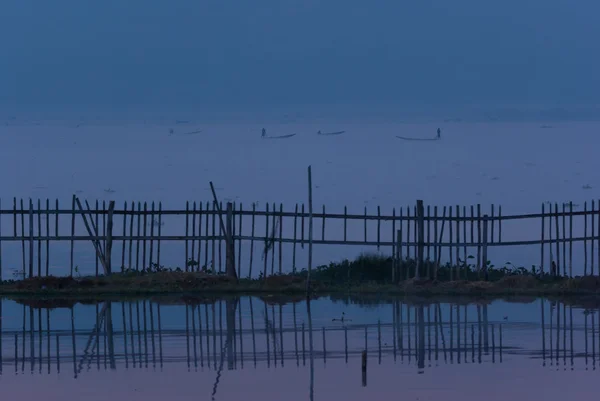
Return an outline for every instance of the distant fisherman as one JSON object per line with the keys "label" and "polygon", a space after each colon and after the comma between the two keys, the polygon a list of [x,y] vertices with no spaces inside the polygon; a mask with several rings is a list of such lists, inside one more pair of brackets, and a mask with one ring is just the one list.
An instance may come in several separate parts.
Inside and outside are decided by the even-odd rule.
{"label": "distant fisherman", "polygon": [[266,129],[264,128],[263,127],[262,132],[261,138],[265,138],[266,136]]}
{"label": "distant fisherman", "polygon": [[441,139],[441,130],[439,127],[437,130],[437,139]]}

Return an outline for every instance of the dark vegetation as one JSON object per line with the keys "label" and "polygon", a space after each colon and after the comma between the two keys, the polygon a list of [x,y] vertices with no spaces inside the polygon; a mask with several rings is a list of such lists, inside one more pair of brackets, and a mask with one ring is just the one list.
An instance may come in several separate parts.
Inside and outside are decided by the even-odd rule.
{"label": "dark vegetation", "polygon": [[[600,298],[600,277],[590,276],[571,278],[542,273],[534,267],[527,269],[507,263],[504,267],[497,267],[488,262],[487,269],[477,270],[473,264],[462,262],[459,266],[447,264],[439,267],[436,275],[434,263],[426,262],[419,272],[419,279],[415,278],[416,264],[414,260],[405,260],[400,263],[395,272],[396,281],[392,280],[393,258],[376,255],[363,255],[352,261],[346,260],[316,267],[311,274],[311,295],[332,295],[336,297],[356,295],[380,298],[386,295],[449,296],[477,296],[481,297],[515,295],[535,296],[546,295],[586,295]],[[155,265],[142,271],[129,270],[109,276],[87,277],[43,277],[20,280],[8,280],[0,283],[0,295],[73,296],[121,296],[179,294],[178,302],[188,303],[218,294],[243,295],[261,295],[266,302],[275,303],[306,299],[306,269],[294,273],[249,279],[243,278],[237,281],[223,274],[217,273],[203,267],[199,268],[195,261],[189,260],[187,270],[201,270],[187,272],[179,268],[171,269]]]}

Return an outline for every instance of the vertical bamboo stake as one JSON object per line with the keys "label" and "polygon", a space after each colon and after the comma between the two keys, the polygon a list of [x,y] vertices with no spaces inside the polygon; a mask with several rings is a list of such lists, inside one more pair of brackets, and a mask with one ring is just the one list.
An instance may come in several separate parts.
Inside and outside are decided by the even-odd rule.
{"label": "vertical bamboo stake", "polygon": [[460,279],[460,224],[460,209],[458,205],[456,205],[456,227],[455,225],[456,233],[456,242],[457,240],[456,249],[456,280]]}
{"label": "vertical bamboo stake", "polygon": [[563,202],[562,207],[562,232],[563,236],[562,240],[563,250],[562,248],[563,254],[563,273],[566,277],[567,273],[567,240],[566,235],[567,237],[566,218],[566,206]]}
{"label": "vertical bamboo stake", "polygon": [[494,214],[495,210],[494,204],[491,204],[491,211],[490,218],[491,228],[490,243],[494,243],[494,227],[495,223]]}
{"label": "vertical bamboo stake", "polygon": [[569,204],[569,273],[570,277],[573,277],[573,268],[572,264],[573,252],[573,205],[571,201]]}
{"label": "vertical bamboo stake", "polygon": [[395,282],[395,273],[396,266],[398,262],[396,256],[396,242],[395,238],[396,232],[396,215],[395,208],[393,208],[392,211],[392,265],[392,282]]}
{"label": "vertical bamboo stake", "polygon": [[555,231],[556,237],[555,235],[556,245],[556,263],[557,267],[556,272],[557,275],[560,275],[560,237],[559,224],[558,205],[559,204],[555,203]]}
{"label": "vertical bamboo stake", "polygon": [[[406,248],[407,254],[405,259],[410,260],[411,254],[410,240],[411,228],[411,217],[410,206],[407,206],[406,211],[406,219],[407,225],[406,234],[407,232],[406,239]],[[407,275],[407,279],[409,278]],[[408,267],[407,270],[408,272]]]}
{"label": "vertical bamboo stake", "polygon": [[364,212],[364,239],[365,245],[367,242],[367,208],[365,205]]}
{"label": "vertical bamboo stake", "polygon": [[41,219],[42,215],[41,206],[41,201],[38,197],[37,208],[37,212],[38,216],[37,221],[38,222],[37,229],[37,234],[38,238],[37,245],[38,243],[37,250],[38,273],[37,271],[38,278],[42,276],[42,270],[41,266],[42,262],[42,255],[41,257],[42,251],[41,245],[42,239],[41,241],[42,231]]}
{"label": "vertical bamboo stake", "polygon": [[148,213],[147,202],[144,202],[143,211],[143,229],[142,252],[142,270],[145,271],[147,270],[149,266],[147,263],[147,258],[146,260],[147,252],[147,217]]}
{"label": "vertical bamboo stake", "polygon": [[587,276],[588,254],[587,246],[588,244],[588,236],[587,238],[588,230],[588,225],[587,206],[587,202],[588,201],[584,202],[584,241],[583,239],[584,245],[584,276]]}
{"label": "vertical bamboo stake", "polygon": [[502,208],[500,204],[498,207],[498,242],[502,243]]}
{"label": "vertical bamboo stake", "polygon": [[[109,201],[106,231],[106,235],[105,256],[105,274],[110,275],[112,274],[112,258],[113,236],[113,218],[115,202],[111,200]],[[109,322],[112,320],[109,316]]]}
{"label": "vertical bamboo stake", "polygon": [[277,210],[276,205],[277,204],[273,203],[272,208],[272,229],[269,243],[272,251],[271,256],[271,274],[274,275],[275,271],[275,245],[277,222],[277,214],[276,216]]}
{"label": "vertical bamboo stake", "polygon": [[308,168],[308,193],[309,215],[309,239],[308,262],[308,266],[306,288],[308,293],[310,290],[310,284],[312,267],[313,249],[312,251],[313,241],[313,217],[312,194],[312,176],[311,165]]}
{"label": "vertical bamboo stake", "polygon": [[452,210],[453,210],[452,206],[449,206],[448,209],[449,217],[448,221],[449,229],[449,247],[450,279],[452,282],[454,279],[454,270],[455,270],[452,265],[454,263],[453,256],[453,214]]}
{"label": "vertical bamboo stake", "polygon": [[305,207],[304,202],[301,207],[301,212],[302,216],[301,221],[301,245],[302,249],[304,249],[304,245],[305,241],[304,242],[305,234]]}
{"label": "vertical bamboo stake", "polygon": [[343,233],[344,242],[348,241],[347,240],[347,206],[344,206],[344,210]]}
{"label": "vertical bamboo stake", "polygon": [[[280,202],[280,206],[279,210],[280,214],[279,219],[279,253],[279,261],[278,259],[279,265],[279,273],[281,276],[282,272],[282,248],[283,240],[282,236],[283,232],[283,206]],[[325,216],[325,210],[323,210],[324,214]],[[324,223],[323,225],[323,232],[324,230]]]}
{"label": "vertical bamboo stake", "polygon": [[267,201],[266,205],[265,214],[265,244],[263,254],[264,265],[263,268],[263,279],[266,280],[267,276],[268,261],[269,241],[269,204]]}
{"label": "vertical bamboo stake", "polygon": [[542,208],[541,215],[542,213],[541,224],[541,246],[540,265],[540,271],[543,275],[544,273],[544,252],[545,230],[545,205],[546,204],[542,203]]}
{"label": "vertical bamboo stake", "polygon": [[325,206],[323,203],[322,210],[322,215],[323,213],[322,220],[322,241],[325,241],[325,231],[326,215]]}
{"label": "vertical bamboo stake", "polygon": [[[195,241],[196,231],[195,233],[196,227],[196,202],[195,200],[192,204],[192,220],[191,224],[192,230],[191,234],[192,238],[191,243],[191,249],[190,258],[192,262],[196,261],[195,260],[194,258],[195,254],[195,245],[196,239]],[[191,271],[194,271],[194,263],[190,264]]]}
{"label": "vertical bamboo stake", "polygon": [[49,276],[49,268],[50,250],[49,252],[50,244],[50,225],[49,221],[51,217],[50,214],[50,202],[48,198],[46,200],[46,234],[47,238],[46,243],[46,276]]}
{"label": "vertical bamboo stake", "polygon": [[[591,261],[590,265],[591,275],[594,275],[594,249],[595,227],[595,221],[594,217],[595,211],[595,202],[596,201],[592,200],[591,207],[591,215],[590,213],[591,221],[591,246],[590,251],[591,257]],[[587,215],[586,218],[587,220]]]}
{"label": "vertical bamboo stake", "polygon": [[[99,202],[100,201],[96,200],[95,205],[95,223],[97,237],[99,234]],[[95,276],[98,277],[99,273],[99,258],[100,256],[98,252],[96,252],[95,265]],[[100,245],[100,238],[95,237],[95,240],[98,245]]]}
{"label": "vertical bamboo stake", "polygon": [[56,211],[55,218],[55,235],[56,239],[58,239],[59,233],[59,210],[59,201],[57,198],[55,201],[55,207]]}
{"label": "vertical bamboo stake", "polygon": [[[597,212],[597,219],[598,217],[597,226],[598,230],[597,245],[597,249],[598,255],[597,253],[597,258],[599,265],[598,272],[600,275],[600,200],[598,200],[597,205],[598,207]],[[592,237],[596,234],[592,233]],[[592,269],[592,275],[593,273],[593,267]],[[593,253],[593,248],[592,251]]]}
{"label": "vertical bamboo stake", "polygon": [[138,202],[137,207],[137,228],[136,249],[136,262],[135,260],[136,267],[136,271],[139,271],[139,261],[140,247],[141,225],[141,215],[142,209],[141,202]]}
{"label": "vertical bamboo stake", "polygon": [[162,218],[162,202],[159,202],[158,207],[158,229],[157,250],[157,266],[161,267],[160,260],[161,250]]}
{"label": "vertical bamboo stake", "polygon": [[242,241],[241,237],[243,236],[243,215],[244,217],[243,209],[243,205],[244,204],[240,203],[239,212],[239,230],[237,233],[238,237],[239,235],[238,244],[238,277],[241,277],[241,266],[242,262],[241,258],[242,250]]}
{"label": "vertical bamboo stake", "polygon": [[188,241],[189,235],[189,201],[186,201],[185,212],[185,242],[184,240],[185,248],[185,258],[184,269],[187,273],[188,269],[189,246],[189,239]]}
{"label": "vertical bamboo stake", "polygon": [[551,275],[557,276],[557,272],[555,268],[555,263],[553,255],[553,245],[554,245],[552,237],[553,233],[553,219],[552,204],[549,203],[548,223],[549,227],[548,235],[549,243],[549,257],[550,267],[549,271]]}
{"label": "vertical bamboo stake", "polygon": [[[2,212],[1,214],[2,208],[2,202],[0,197],[0,281],[4,280],[3,279],[2,259],[2,238],[1,240],[2,234]],[[1,305],[1,300],[0,302],[0,307]]]}
{"label": "vertical bamboo stake", "polygon": [[488,281],[488,259],[487,255],[488,235],[488,215],[484,215],[483,218],[483,247],[482,252],[484,271],[484,276],[486,281]]}
{"label": "vertical bamboo stake", "polygon": [[418,238],[417,266],[415,276],[416,280],[420,279],[420,274],[423,267],[424,238],[424,208],[422,200],[417,200],[417,216]]}
{"label": "vertical bamboo stake", "polygon": [[123,237],[122,244],[121,267],[121,272],[124,273],[125,269],[125,260],[126,244],[125,235],[126,237],[127,217],[127,213],[126,215],[127,207],[127,201],[124,202],[123,215],[123,229],[122,233]]}
{"label": "vertical bamboo stake", "polygon": [[[438,258],[437,256],[438,254],[439,243],[438,236],[438,207],[434,205],[434,239],[435,243],[434,250],[434,258],[433,263],[437,262]],[[434,279],[437,279],[437,268],[434,268]]]}
{"label": "vertical bamboo stake", "polygon": [[417,212],[417,208],[415,204],[414,209],[414,214],[415,218],[414,227],[414,234],[413,232],[414,238],[414,249],[415,259],[417,259],[418,249],[418,231]]}
{"label": "vertical bamboo stake", "polygon": [[478,278],[482,277],[481,276],[480,274],[481,272],[482,267],[481,252],[481,244],[482,240],[481,229],[481,205],[477,203],[477,243],[478,241],[477,250],[477,264]]}
{"label": "vertical bamboo stake", "polygon": [[209,258],[208,260],[209,254],[209,227],[210,223],[209,219],[210,215],[210,204],[208,201],[206,204],[206,209],[205,230],[205,234],[206,238],[205,243],[205,248],[204,265],[208,271],[209,269],[210,271],[209,266]]}
{"label": "vertical bamboo stake", "polygon": [[441,259],[442,247],[444,228],[446,220],[446,206],[443,207],[442,217],[442,221],[438,243],[439,243],[438,247],[438,251],[436,259],[436,270],[435,277],[437,280],[437,274],[440,267]]}
{"label": "vertical bamboo stake", "polygon": [[[219,233],[218,247],[219,255],[219,272],[223,271],[222,270],[222,250],[223,236],[221,230]],[[223,205],[220,201],[217,205],[219,206],[217,212],[219,213],[219,217],[220,221],[222,221],[221,214],[222,209],[223,211]]]}
{"label": "vertical bamboo stake", "polygon": [[[426,220],[427,224],[427,260],[428,263],[431,259],[431,206],[427,205],[427,216]],[[427,278],[431,278],[431,272],[430,270],[427,274]],[[429,267],[429,262],[428,265]]]}
{"label": "vertical bamboo stake", "polygon": [[254,202],[252,205],[251,227],[250,253],[249,272],[248,278],[252,278],[252,272],[253,260],[254,248],[255,226],[256,205]]}
{"label": "vertical bamboo stake", "polygon": [[211,268],[213,273],[217,272],[216,265],[216,256],[215,258],[216,252],[216,215],[217,204],[214,200],[212,203],[212,208],[211,212],[212,216],[211,227],[212,232],[211,233],[212,237],[211,248]]}
{"label": "vertical bamboo stake", "polygon": [[[463,240],[464,244],[463,248],[464,270],[464,279],[468,281],[468,265],[467,242],[467,211],[466,206],[463,206]],[[466,329],[466,324],[465,327]]]}
{"label": "vertical bamboo stake", "polygon": [[198,204],[199,213],[198,220],[198,237],[199,235],[198,246],[197,260],[198,264],[197,269],[198,272],[202,270],[202,261],[201,257],[202,241],[202,225],[203,207],[203,203],[201,200]]}
{"label": "vertical bamboo stake", "polygon": [[[399,263],[402,264],[404,260],[403,255],[403,250],[402,239],[400,235],[400,239],[397,242],[398,251],[399,257]],[[399,229],[400,233],[402,232],[403,228],[403,209],[404,208],[400,207],[399,212]],[[397,267],[400,268],[400,265]]]}
{"label": "vertical bamboo stake", "polygon": [[297,221],[298,209],[298,205],[296,202],[294,214],[293,233],[293,242],[292,263],[292,271],[295,275],[296,271],[296,253],[297,231]]}
{"label": "vertical bamboo stake", "polygon": [[72,277],[74,272],[74,247],[75,225],[75,201],[76,197],[74,194],[72,197],[71,220],[71,229],[70,252],[70,277]]}
{"label": "vertical bamboo stake", "polygon": [[106,250],[106,240],[107,242],[106,236],[107,232],[106,227],[106,217],[107,219],[106,210],[106,203],[104,199],[102,202],[102,225],[103,229],[102,233],[103,237],[103,249]]}
{"label": "vertical bamboo stake", "polygon": [[380,207],[378,204],[377,209],[377,249],[379,252],[380,248],[380,234],[381,220],[381,216]]}
{"label": "vertical bamboo stake", "polygon": [[131,203],[131,211],[130,224],[129,237],[128,262],[128,269],[133,270],[133,260],[132,256],[133,252],[133,243],[134,225],[135,207],[135,203],[133,200]]}
{"label": "vertical bamboo stake", "polygon": [[231,277],[237,278],[235,266],[235,252],[234,254],[235,246],[233,240],[233,223],[234,219],[233,210],[233,205],[231,202],[227,202],[226,217],[226,230],[225,234],[226,240],[226,271],[228,276]]}
{"label": "vertical bamboo stake", "polygon": [[34,273],[33,274],[34,264],[33,260],[34,252],[34,225],[33,202],[31,198],[29,200],[29,278],[32,278]]}
{"label": "vertical bamboo stake", "polygon": [[[151,212],[149,222],[150,220],[150,224],[149,257],[149,266],[151,270],[153,266],[154,248],[154,225],[155,205],[154,200],[151,204]],[[156,267],[159,267],[157,263]]]}

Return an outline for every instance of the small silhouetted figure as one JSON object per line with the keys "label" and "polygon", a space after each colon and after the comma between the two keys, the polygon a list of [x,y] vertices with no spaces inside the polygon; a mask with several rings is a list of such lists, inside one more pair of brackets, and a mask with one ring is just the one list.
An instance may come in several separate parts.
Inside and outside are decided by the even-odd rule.
{"label": "small silhouetted figure", "polygon": [[552,261],[551,268],[551,272],[552,276],[556,276],[557,274],[557,269],[555,261]]}
{"label": "small silhouetted figure", "polygon": [[320,129],[318,132],[319,136],[320,135],[322,134]]}
{"label": "small silhouetted figure", "polygon": [[264,128],[263,127],[262,132],[261,138],[265,138],[266,136],[266,129]]}
{"label": "small silhouetted figure", "polygon": [[437,130],[437,139],[441,139],[441,130],[439,127]]}

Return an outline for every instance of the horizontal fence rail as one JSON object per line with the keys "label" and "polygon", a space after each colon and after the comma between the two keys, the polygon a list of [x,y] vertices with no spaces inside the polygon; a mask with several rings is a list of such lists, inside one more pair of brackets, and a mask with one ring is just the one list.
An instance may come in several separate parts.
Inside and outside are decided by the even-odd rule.
{"label": "horizontal fence rail", "polygon": [[[461,267],[469,258],[477,269],[486,269],[489,249],[522,246],[540,246],[539,262],[535,264],[539,271],[574,277],[573,264],[583,275],[596,274],[600,271],[600,201],[585,202],[583,206],[568,204],[542,204],[540,213],[513,215],[503,215],[501,206],[491,205],[486,213],[480,205],[434,207],[421,204],[398,207],[385,214],[378,206],[375,213],[365,207],[362,213],[349,213],[345,206],[342,213],[328,212],[325,205],[309,214],[304,204],[285,209],[282,204],[265,204],[260,211],[256,203],[244,208],[243,203],[187,202],[184,209],[163,209],[161,202],[125,202],[119,208],[113,202],[95,201],[92,205],[74,196],[69,209],[57,201],[12,199],[8,208],[6,202],[0,202],[0,275],[8,267],[16,277],[50,276],[50,268],[60,264],[64,275],[73,275],[80,267],[75,262],[75,243],[84,243],[88,253],[96,254],[93,259],[86,258],[82,265],[84,270],[95,264],[95,274],[111,274],[115,265],[121,270],[145,270],[155,266],[179,267],[187,271],[207,270],[222,272],[228,265],[235,266],[238,276],[253,277],[253,267],[265,276],[293,271],[304,265],[301,253],[311,240],[312,245],[386,248],[396,262],[411,260],[421,263],[448,263]],[[50,263],[51,247],[64,245],[58,253],[62,259]],[[312,217],[313,227],[312,240],[309,235],[309,222]],[[522,230],[515,223],[526,223],[528,230]],[[174,260],[173,254],[185,255]]]}

